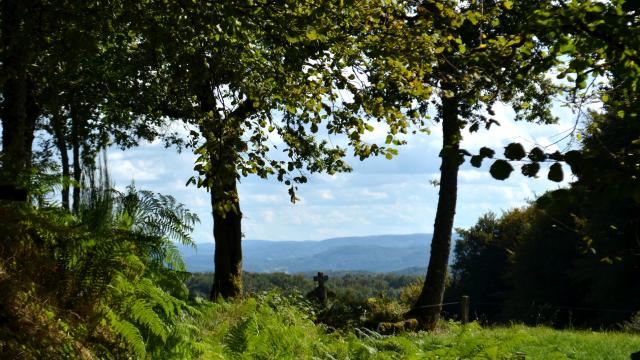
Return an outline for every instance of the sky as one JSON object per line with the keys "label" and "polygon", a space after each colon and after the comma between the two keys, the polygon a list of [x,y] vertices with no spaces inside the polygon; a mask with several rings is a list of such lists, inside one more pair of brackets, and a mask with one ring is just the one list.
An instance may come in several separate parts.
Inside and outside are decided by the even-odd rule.
{"label": "sky", "polygon": [[[438,124],[431,126],[431,134],[419,134],[408,138],[408,144],[399,148],[399,155],[391,160],[381,157],[361,161],[356,158],[348,159],[354,171],[335,175],[311,174],[308,183],[299,185],[297,195],[301,199],[293,205],[290,201],[286,186],[274,179],[265,180],[255,177],[243,178],[239,185],[245,239],[276,240],[320,240],[335,237],[392,234],[432,233],[439,189],[429,182],[439,179],[441,133]],[[136,148],[123,151],[112,148],[108,150],[109,169],[116,188],[122,189],[133,181],[138,189],[149,190],[172,196],[199,215],[201,222],[196,228],[193,235],[195,242],[213,242],[211,211],[208,192],[185,184],[194,173],[193,168],[195,157],[187,151],[178,154],[174,149],[167,149],[159,142],[141,144]],[[547,170],[544,165],[536,179],[522,177],[518,167],[506,181],[492,179],[488,170],[491,162],[486,160],[478,170],[465,161],[460,170],[455,227],[462,228],[473,226],[479,217],[490,210],[499,215],[510,208],[522,206],[547,190],[567,185],[571,177],[565,164],[565,180],[558,184],[545,179]],[[564,148],[566,140],[551,146],[573,128],[575,117],[569,109],[556,106],[553,113],[561,120],[555,125],[538,125],[512,121],[514,114],[509,107],[499,104],[494,108],[500,125],[471,134],[464,130],[462,147],[475,154],[481,146],[492,147],[500,156],[504,146],[511,142],[521,142],[527,150],[535,146],[548,146],[547,151]],[[378,128],[367,136],[368,140],[384,143],[385,129]]]}

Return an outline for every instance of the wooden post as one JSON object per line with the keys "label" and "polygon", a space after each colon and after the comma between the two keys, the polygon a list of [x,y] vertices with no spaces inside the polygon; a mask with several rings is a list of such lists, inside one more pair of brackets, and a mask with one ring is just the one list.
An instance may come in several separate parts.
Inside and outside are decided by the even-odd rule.
{"label": "wooden post", "polygon": [[460,315],[462,324],[465,324],[469,322],[469,313],[470,297],[466,295],[463,295],[461,301],[461,311]]}

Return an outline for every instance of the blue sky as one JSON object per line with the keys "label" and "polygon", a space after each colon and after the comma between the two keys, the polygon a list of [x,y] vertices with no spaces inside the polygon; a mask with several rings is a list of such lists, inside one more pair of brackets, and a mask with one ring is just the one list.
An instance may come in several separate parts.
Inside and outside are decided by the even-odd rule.
{"label": "blue sky", "polygon": [[[429,181],[440,178],[438,172],[440,161],[438,154],[441,144],[441,132],[435,124],[430,135],[422,134],[408,137],[408,145],[401,147],[399,155],[392,160],[373,158],[362,162],[355,158],[349,159],[354,172],[334,175],[312,174],[308,183],[299,186],[298,197],[302,199],[294,205],[290,203],[286,186],[274,180],[265,180],[255,177],[243,178],[239,186],[243,219],[243,230],[246,239],[283,240],[318,240],[332,237],[389,234],[432,233],[438,190]],[[138,188],[172,195],[200,216],[202,222],[195,230],[194,237],[197,242],[212,242],[212,224],[208,193],[193,186],[185,187],[186,180],[193,175],[194,156],[186,152],[180,154],[157,143],[148,143],[124,152],[110,148],[108,155],[110,172],[117,188],[123,188],[133,180]],[[546,168],[542,169],[538,179],[526,179],[516,170],[509,179],[502,181],[493,180],[487,171],[489,163],[485,161],[481,169],[472,168],[467,162],[461,166],[455,227],[471,227],[481,215],[490,210],[499,213],[510,208],[524,205],[537,194],[566,185],[572,178],[565,175],[565,182],[558,184],[546,180]],[[482,146],[493,147],[500,155],[502,146],[514,141],[520,142],[528,149],[536,145],[546,146],[558,140],[572,128],[575,117],[568,109],[556,107],[555,112],[561,121],[554,125],[538,125],[512,122],[513,113],[508,106],[497,105],[495,111],[501,126],[471,134],[464,132],[463,148],[475,153]],[[383,142],[386,135],[384,129],[378,128],[368,135],[369,140]],[[563,142],[546,149],[551,150],[565,146]]]}

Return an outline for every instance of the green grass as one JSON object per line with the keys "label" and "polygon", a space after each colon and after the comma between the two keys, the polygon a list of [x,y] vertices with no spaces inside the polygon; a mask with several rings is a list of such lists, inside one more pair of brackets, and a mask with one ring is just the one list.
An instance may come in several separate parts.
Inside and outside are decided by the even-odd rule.
{"label": "green grass", "polygon": [[463,326],[453,322],[443,323],[435,333],[406,333],[393,336],[380,336],[375,333],[354,331],[331,332],[313,322],[313,310],[277,294],[268,294],[260,297],[232,303],[203,304],[203,315],[192,324],[201,329],[202,352],[201,359],[519,359],[518,354],[525,354],[526,359],[630,359],[631,354],[640,350],[640,336],[628,333],[556,330],[544,327],[528,327],[520,325],[484,328],[475,323]]}

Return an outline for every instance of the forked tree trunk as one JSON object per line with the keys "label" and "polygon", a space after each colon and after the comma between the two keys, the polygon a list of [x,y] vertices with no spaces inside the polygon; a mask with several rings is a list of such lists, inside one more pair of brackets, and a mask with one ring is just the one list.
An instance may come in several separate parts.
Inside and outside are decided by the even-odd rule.
{"label": "forked tree trunk", "polygon": [[242,249],[241,242],[242,238],[241,225],[242,216],[237,192],[235,176],[229,179],[225,179],[224,192],[211,189],[211,201],[213,212],[214,225],[215,253],[214,257],[215,265],[215,272],[210,296],[211,301],[220,298],[227,299],[242,296]]}
{"label": "forked tree trunk", "polygon": [[441,304],[444,296],[445,282],[451,245],[451,239],[457,199],[457,180],[459,167],[462,161],[459,149],[461,137],[461,124],[458,118],[458,99],[454,98],[442,98],[442,109],[443,147],[440,155],[442,159],[439,195],[429,262],[426,278],[420,296],[412,309],[407,315],[411,317],[416,317],[423,327],[430,331],[434,329],[442,309]]}

